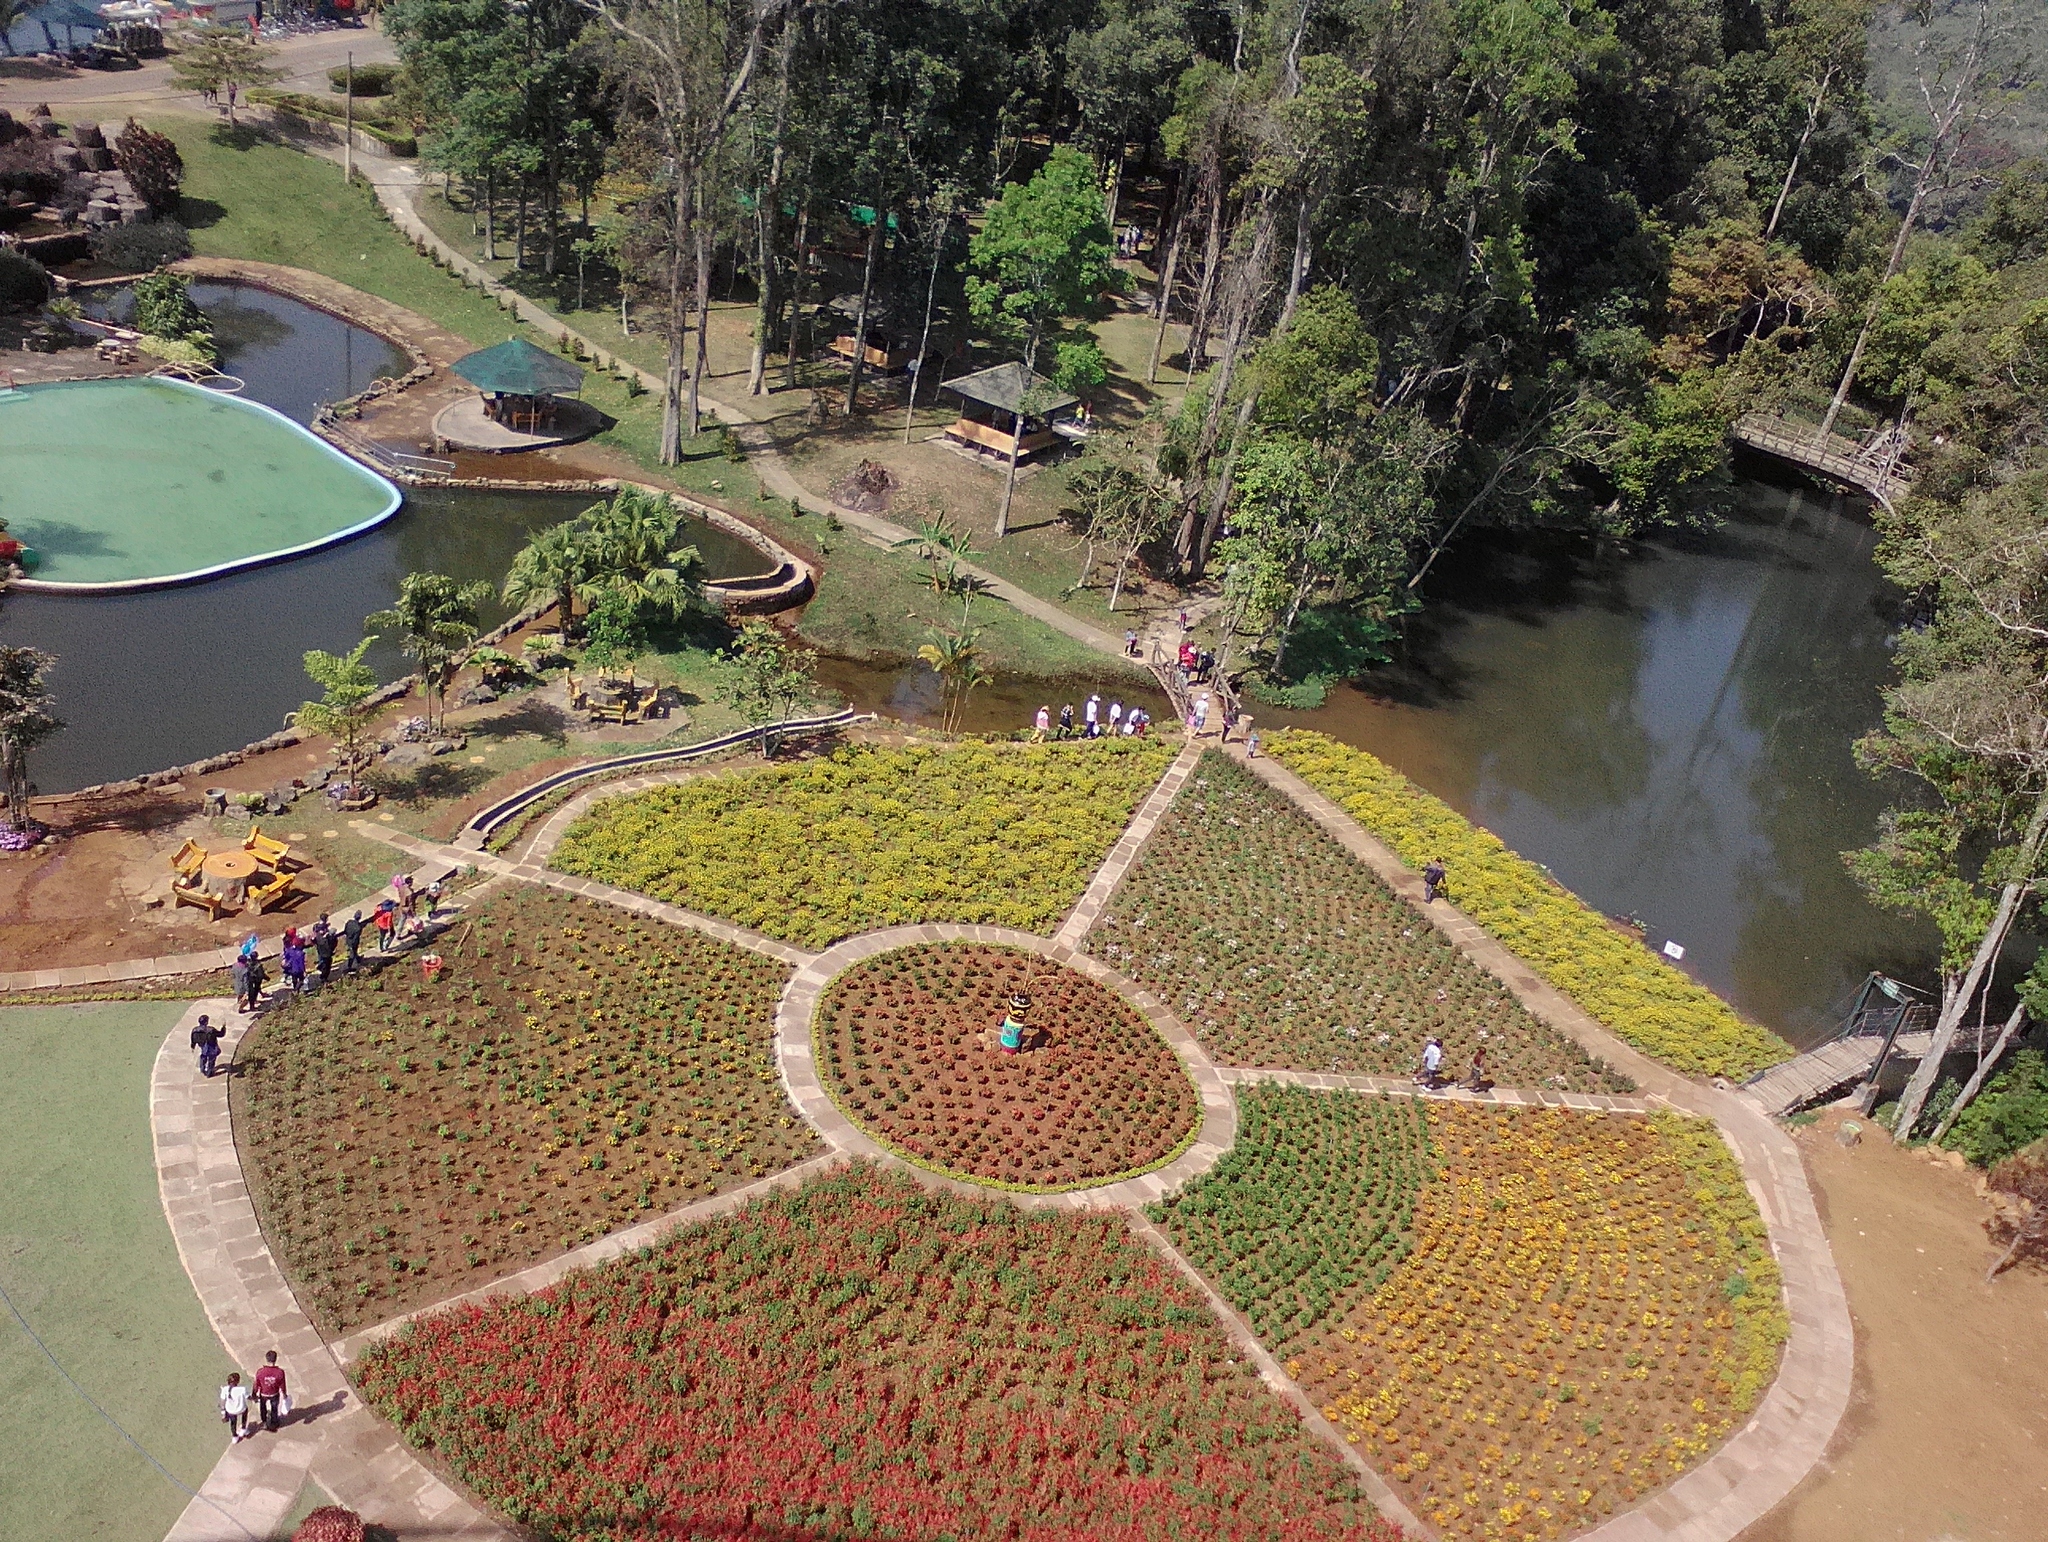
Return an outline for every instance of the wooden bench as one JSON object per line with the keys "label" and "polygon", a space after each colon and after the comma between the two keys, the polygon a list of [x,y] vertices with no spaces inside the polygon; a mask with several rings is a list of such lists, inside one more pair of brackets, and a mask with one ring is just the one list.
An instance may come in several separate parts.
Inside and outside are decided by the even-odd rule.
{"label": "wooden bench", "polygon": [[173,899],[179,904],[188,904],[208,911],[210,919],[217,920],[240,911],[241,905],[214,894],[195,884],[173,880],[172,887]]}
{"label": "wooden bench", "polygon": [[266,884],[250,886],[247,895],[248,907],[260,914],[285,903],[289,899],[303,896],[304,891],[299,888],[292,873],[280,871]]}
{"label": "wooden bench", "polygon": [[195,840],[188,838],[170,860],[177,877],[188,884],[195,884],[201,869],[208,855],[207,850],[197,844]]}
{"label": "wooden bench", "polygon": [[307,866],[305,860],[296,856],[285,842],[263,835],[259,827],[253,826],[242,848],[255,856],[261,863],[275,871],[293,870]]}

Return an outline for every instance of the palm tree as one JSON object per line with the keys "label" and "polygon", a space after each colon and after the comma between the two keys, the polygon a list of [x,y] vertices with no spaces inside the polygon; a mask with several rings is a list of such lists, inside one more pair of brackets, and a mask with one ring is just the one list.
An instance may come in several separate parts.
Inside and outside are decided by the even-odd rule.
{"label": "palm tree", "polygon": [[402,580],[396,606],[365,618],[365,631],[395,631],[401,634],[403,651],[418,662],[430,718],[438,697],[445,720],[445,690],[455,671],[457,658],[473,643],[481,627],[480,607],[493,596],[492,585],[480,579],[466,584],[444,574],[411,573]]}
{"label": "palm tree", "polygon": [[942,733],[956,733],[970,690],[991,682],[992,676],[980,665],[979,631],[959,632],[935,632],[930,633],[931,640],[920,646],[917,654],[939,677],[942,687]]}
{"label": "palm tree", "polygon": [[307,701],[286,717],[287,724],[333,739],[352,795],[364,758],[363,750],[374,709],[370,702],[377,689],[375,674],[364,659],[376,636],[366,636],[348,655],[338,655],[310,649],[302,658],[306,674],[324,690],[321,701]]}
{"label": "palm tree", "polygon": [[585,528],[590,545],[593,585],[619,593],[636,609],[651,608],[676,613],[700,594],[702,560],[696,546],[681,542],[683,516],[666,494],[635,488],[621,488],[609,505],[595,505],[576,521]]}
{"label": "palm tree", "polygon": [[959,588],[959,565],[977,554],[972,547],[970,532],[954,524],[948,514],[940,512],[921,521],[916,534],[896,543],[894,549],[916,547],[920,559],[928,563],[928,583],[935,593],[943,595],[957,593]]}
{"label": "palm tree", "polygon": [[590,592],[595,571],[594,543],[580,518],[540,530],[516,556],[503,588],[503,601],[517,612],[550,600],[556,606],[563,638],[569,637],[574,624],[574,600]]}

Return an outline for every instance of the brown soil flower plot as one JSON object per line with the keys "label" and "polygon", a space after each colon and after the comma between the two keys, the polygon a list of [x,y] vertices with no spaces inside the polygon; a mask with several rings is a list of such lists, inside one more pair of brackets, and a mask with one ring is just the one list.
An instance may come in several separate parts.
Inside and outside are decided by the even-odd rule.
{"label": "brown soil flower plot", "polygon": [[[1179,1059],[1151,1025],[1113,990],[1036,954],[986,944],[932,944],[897,950],[853,966],[836,980],[819,1006],[815,1034],[821,1073],[846,1112],[873,1136],[920,1163],[975,1180],[1035,1188],[1058,1188],[1111,1179],[1166,1162],[1191,1136],[1200,1119],[1200,1102]],[[1028,997],[1030,1036],[1020,1054],[1002,1054],[997,1034],[1012,995]]]}

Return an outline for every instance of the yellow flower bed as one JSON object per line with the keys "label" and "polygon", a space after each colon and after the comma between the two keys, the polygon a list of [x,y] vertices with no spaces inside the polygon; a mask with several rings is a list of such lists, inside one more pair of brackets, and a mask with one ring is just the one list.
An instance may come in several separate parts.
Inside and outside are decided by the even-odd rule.
{"label": "yellow flower bed", "polygon": [[601,803],[567,831],[550,864],[813,948],[874,928],[927,921],[979,922],[1047,932],[1072,905],[1173,757],[1173,746],[1150,738],[1041,745],[1003,744],[853,748],[793,765],[707,777]]}
{"label": "yellow flower bed", "polygon": [[1792,1047],[1767,1029],[1742,1019],[1724,1001],[1606,923],[1603,917],[1495,837],[1372,756],[1318,734],[1287,730],[1267,742],[1271,756],[1335,801],[1418,872],[1434,856],[1447,862],[1452,902],[1617,1035],[1676,1070],[1739,1079],[1793,1056]]}
{"label": "yellow flower bed", "polygon": [[1336,1426],[1445,1536],[1487,1542],[1548,1542],[1584,1528],[1668,1482],[1716,1447],[1769,1383],[1788,1327],[1776,1269],[1736,1163],[1705,1120],[1432,1105],[1430,1134],[1442,1167],[1419,1192],[1411,1254],[1376,1291],[1357,1296],[1288,1362]]}

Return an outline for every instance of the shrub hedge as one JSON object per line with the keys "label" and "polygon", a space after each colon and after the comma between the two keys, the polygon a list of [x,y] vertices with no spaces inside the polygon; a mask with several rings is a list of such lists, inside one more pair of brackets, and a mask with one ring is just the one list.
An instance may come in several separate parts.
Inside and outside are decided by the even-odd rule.
{"label": "shrub hedge", "polygon": [[1675,1070],[1740,1079],[1793,1056],[1792,1047],[1769,1030],[1741,1018],[1727,1003],[1610,926],[1601,915],[1494,836],[1368,754],[1315,733],[1295,730],[1275,734],[1267,743],[1271,756],[1336,801],[1414,869],[1440,855],[1449,867],[1454,901],[1463,911],[1617,1035]]}

